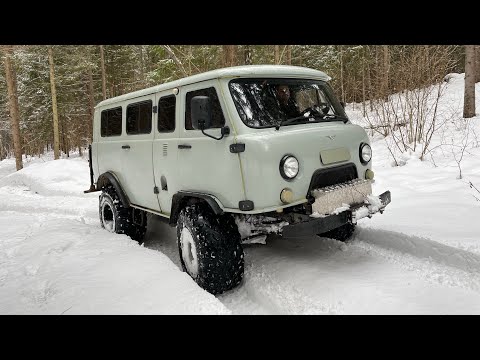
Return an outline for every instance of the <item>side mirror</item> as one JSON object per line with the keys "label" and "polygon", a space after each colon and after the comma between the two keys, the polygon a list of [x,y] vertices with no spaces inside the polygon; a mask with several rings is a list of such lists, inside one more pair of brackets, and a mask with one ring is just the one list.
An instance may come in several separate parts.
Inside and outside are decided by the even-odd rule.
{"label": "side mirror", "polygon": [[191,109],[192,125],[194,129],[199,130],[203,130],[207,129],[211,127],[212,119],[210,98],[207,96],[194,96],[191,101]]}

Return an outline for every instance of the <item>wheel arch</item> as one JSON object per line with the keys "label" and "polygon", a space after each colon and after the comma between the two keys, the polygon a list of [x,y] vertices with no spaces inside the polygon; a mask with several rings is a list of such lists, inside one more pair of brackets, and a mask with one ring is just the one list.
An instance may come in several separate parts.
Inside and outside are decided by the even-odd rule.
{"label": "wheel arch", "polygon": [[170,226],[175,226],[177,222],[179,213],[185,206],[196,203],[202,202],[207,204],[211,209],[215,215],[220,215],[224,213],[223,208],[220,202],[213,196],[208,194],[192,192],[181,191],[174,194],[172,200],[172,204],[169,222]]}
{"label": "wheel arch", "polygon": [[130,206],[130,202],[121,185],[120,182],[114,173],[110,171],[109,171],[100,175],[97,181],[97,190],[99,190],[106,186],[110,184],[114,187],[124,207],[127,208]]}

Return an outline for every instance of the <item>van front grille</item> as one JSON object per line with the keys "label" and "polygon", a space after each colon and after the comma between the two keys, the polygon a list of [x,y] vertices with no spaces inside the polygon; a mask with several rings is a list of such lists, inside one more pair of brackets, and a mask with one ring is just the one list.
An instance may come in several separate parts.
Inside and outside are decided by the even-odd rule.
{"label": "van front grille", "polygon": [[307,197],[310,195],[311,190],[346,182],[358,178],[357,171],[355,164],[351,163],[335,167],[324,169],[320,169],[316,170],[312,176],[311,182],[308,190]]}

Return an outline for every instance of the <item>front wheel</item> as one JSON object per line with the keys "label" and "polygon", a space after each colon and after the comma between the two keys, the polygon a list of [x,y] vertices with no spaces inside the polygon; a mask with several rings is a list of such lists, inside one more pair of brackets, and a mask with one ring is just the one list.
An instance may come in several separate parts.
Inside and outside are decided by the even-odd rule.
{"label": "front wheel", "polygon": [[177,226],[177,241],[181,263],[184,271],[186,271],[200,287],[213,294],[219,294],[238,286],[243,278],[244,270],[244,255],[240,240],[238,229],[232,216],[227,214],[216,216],[206,204],[194,204],[183,208],[179,215]]}
{"label": "front wheel", "polygon": [[318,234],[318,236],[330,238],[340,241],[344,242],[349,240],[352,236],[354,232],[356,225],[354,224],[348,223],[339,227],[324,233]]}

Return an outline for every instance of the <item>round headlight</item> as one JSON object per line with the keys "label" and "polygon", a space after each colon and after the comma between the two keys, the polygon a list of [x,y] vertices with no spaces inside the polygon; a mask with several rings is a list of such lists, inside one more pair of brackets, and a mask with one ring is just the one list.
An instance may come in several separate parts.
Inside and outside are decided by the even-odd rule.
{"label": "round headlight", "polygon": [[363,165],[367,164],[371,159],[372,157],[372,150],[370,146],[368,144],[364,143],[360,145],[360,159]]}
{"label": "round headlight", "polygon": [[294,156],[290,155],[285,155],[280,162],[280,173],[283,178],[287,180],[290,180],[296,177],[299,171],[299,165],[298,161]]}

